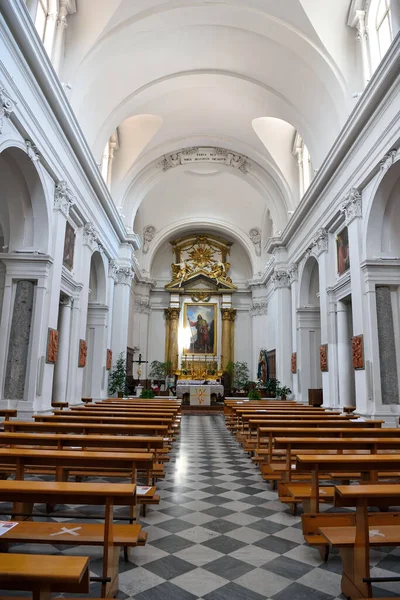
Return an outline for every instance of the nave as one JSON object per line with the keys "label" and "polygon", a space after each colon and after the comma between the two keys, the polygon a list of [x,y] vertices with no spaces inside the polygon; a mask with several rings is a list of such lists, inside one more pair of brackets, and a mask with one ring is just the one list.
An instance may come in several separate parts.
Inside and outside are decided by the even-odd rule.
{"label": "nave", "polygon": [[[227,429],[222,416],[193,416],[183,415],[181,429],[172,449],[165,479],[156,483],[161,499],[159,506],[148,508],[147,516],[141,518],[142,525],[148,533],[147,545],[131,549],[130,561],[126,563],[121,553],[118,598],[141,600],[193,600],[203,598],[207,600],[260,600],[270,598],[277,600],[327,600],[340,599],[341,561],[333,549],[327,563],[323,563],[317,550],[306,545],[301,529],[301,515],[292,516],[286,506],[278,501],[277,493],[261,478],[260,472]],[[397,576],[399,571],[398,549],[380,547],[379,551],[371,550],[372,576]],[[32,552],[91,556],[90,569],[93,576],[100,576],[102,571],[101,549],[77,546],[31,547]],[[374,588],[374,597],[395,597],[396,583],[385,583],[381,589]],[[90,597],[100,597],[100,584],[91,584]],[[26,546],[13,548],[13,552],[30,550]],[[115,514],[124,515],[127,509],[119,508]],[[329,505],[322,505],[321,510],[330,510]],[[81,507],[92,512],[97,507]]]}

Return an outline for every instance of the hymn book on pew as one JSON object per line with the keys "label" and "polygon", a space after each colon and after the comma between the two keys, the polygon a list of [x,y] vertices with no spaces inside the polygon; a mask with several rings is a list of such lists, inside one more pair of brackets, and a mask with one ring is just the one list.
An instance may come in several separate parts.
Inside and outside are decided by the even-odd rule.
{"label": "hymn book on pew", "polygon": [[5,521],[0,521],[0,536],[4,535],[6,533],[17,525],[19,524],[17,522]]}

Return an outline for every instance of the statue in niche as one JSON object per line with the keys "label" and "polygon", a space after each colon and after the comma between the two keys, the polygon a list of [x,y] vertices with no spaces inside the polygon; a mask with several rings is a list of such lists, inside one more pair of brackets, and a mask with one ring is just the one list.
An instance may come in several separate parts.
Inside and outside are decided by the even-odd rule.
{"label": "statue in niche", "polygon": [[257,256],[261,256],[261,230],[258,228],[252,228],[249,233],[249,236],[255,248],[255,251]]}
{"label": "statue in niche", "polygon": [[146,254],[149,250],[150,245],[156,233],[156,229],[153,225],[148,225],[144,228],[143,233],[143,253]]}

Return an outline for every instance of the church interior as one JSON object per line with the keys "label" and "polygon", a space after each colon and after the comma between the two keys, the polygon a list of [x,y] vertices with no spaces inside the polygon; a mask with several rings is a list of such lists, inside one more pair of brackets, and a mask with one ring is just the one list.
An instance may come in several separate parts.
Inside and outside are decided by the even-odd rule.
{"label": "church interior", "polygon": [[0,0],[0,520],[0,597],[117,598],[121,600],[349,600],[400,598],[400,393],[400,0]]}

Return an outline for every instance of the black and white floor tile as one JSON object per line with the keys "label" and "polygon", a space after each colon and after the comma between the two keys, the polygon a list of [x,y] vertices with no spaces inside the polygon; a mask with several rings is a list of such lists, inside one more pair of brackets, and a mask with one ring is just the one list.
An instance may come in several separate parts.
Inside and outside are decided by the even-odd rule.
{"label": "black and white floor tile", "polygon": [[[262,479],[257,468],[226,429],[223,415],[183,416],[181,430],[166,468],[166,479],[157,483],[161,498],[160,506],[148,508],[148,515],[141,520],[148,533],[147,546],[132,549],[129,562],[120,561],[120,590],[118,597],[124,600],[281,600],[336,600],[340,599],[341,563],[339,556],[333,554],[325,565],[316,550],[305,545],[301,529],[301,516],[291,516],[286,507],[278,501],[277,496]],[[400,575],[400,549],[383,549],[372,552],[372,576]],[[101,575],[101,550],[81,547],[41,547],[30,550],[90,555],[92,575]],[[391,597],[400,595],[400,583],[388,583],[375,590],[375,596]],[[99,596],[99,586],[95,583],[91,588],[91,596]],[[12,549],[28,551],[26,546]]]}

